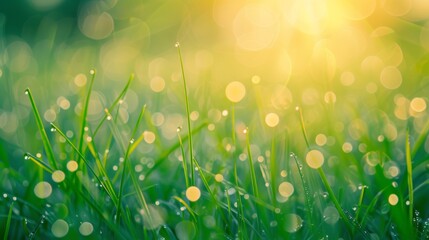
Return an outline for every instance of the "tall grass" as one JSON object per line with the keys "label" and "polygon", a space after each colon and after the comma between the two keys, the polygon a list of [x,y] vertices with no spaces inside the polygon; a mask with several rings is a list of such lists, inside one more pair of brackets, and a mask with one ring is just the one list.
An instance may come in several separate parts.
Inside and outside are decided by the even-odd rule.
{"label": "tall grass", "polygon": [[[325,239],[379,239],[411,236],[423,238],[427,237],[427,210],[423,204],[427,185],[423,135],[428,135],[426,130],[421,131],[414,143],[412,131],[406,130],[398,142],[404,146],[402,164],[394,159],[380,156],[390,156],[395,145],[374,144],[368,139],[360,139],[371,151],[378,152],[369,166],[364,154],[370,150],[345,154],[338,144],[318,146],[334,158],[327,159],[323,166],[313,169],[302,163],[305,152],[315,148],[312,135],[318,133],[318,126],[307,125],[301,108],[296,109],[297,118],[286,128],[278,126],[267,134],[259,130],[259,125],[236,112],[241,103],[232,103],[229,116],[214,123],[208,118],[192,121],[190,111],[190,100],[180,46],[177,47],[183,83],[184,104],[187,131],[183,132],[178,128],[177,137],[167,140],[151,121],[150,114],[159,110],[143,103],[139,113],[129,115],[133,123],[125,122],[119,116],[122,102],[126,101],[127,92],[133,82],[133,74],[109,106],[103,106],[105,114],[94,120],[87,117],[96,73],[91,73],[91,80],[84,96],[83,108],[76,122],[44,123],[30,89],[26,90],[37,129],[43,150],[42,154],[26,153],[23,169],[10,173],[7,184],[19,186],[30,178],[24,191],[15,193],[21,201],[13,200],[9,197],[0,198],[0,205],[9,206],[0,212],[0,224],[5,239],[53,239],[55,234],[64,233],[65,238],[76,239],[89,235],[91,239],[133,239],[142,237],[146,239]],[[35,196],[36,182],[48,183],[50,194],[46,197]],[[185,191],[194,186],[202,193],[196,201],[189,199]],[[284,181],[294,187],[286,198],[279,189]],[[157,143],[147,142],[143,129],[152,129]],[[56,220],[66,220],[67,228],[56,229]],[[59,172],[65,175],[61,182],[53,181],[52,175]],[[399,173],[391,177],[387,166],[396,166]],[[79,163],[77,169],[70,170],[68,164],[76,158]],[[240,124],[248,126],[242,135],[236,132]],[[78,134],[74,135],[63,129],[70,129],[73,124]],[[337,165],[334,156],[344,157]],[[298,141],[301,135],[305,141]],[[29,177],[21,176],[23,171]],[[28,231],[22,231],[22,224]]]}

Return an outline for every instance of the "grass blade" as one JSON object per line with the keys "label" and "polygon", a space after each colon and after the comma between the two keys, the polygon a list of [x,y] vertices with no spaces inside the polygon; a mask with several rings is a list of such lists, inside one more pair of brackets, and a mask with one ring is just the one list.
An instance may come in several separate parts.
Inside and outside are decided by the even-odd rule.
{"label": "grass blade", "polygon": [[[78,150],[81,154],[83,149],[84,136],[86,124],[86,121],[88,109],[90,99],[93,85],[96,74],[95,70],[90,70],[90,74],[92,75],[89,85],[88,91],[86,95],[86,98],[84,104],[83,111],[82,109],[81,124],[80,135],[78,145]],[[80,156],[78,162],[79,164],[80,162]]]}
{"label": "grass blade", "polygon": [[[128,163],[131,145],[135,144],[134,143],[134,136],[139,126],[145,111],[146,108],[146,104],[142,109],[131,134],[131,138],[128,145],[124,158],[123,168],[122,173],[120,184],[119,192],[118,196],[117,211],[116,217],[117,223],[119,223],[121,215],[123,190],[125,179],[126,174],[129,167],[129,161]],[[132,172],[129,169],[128,173]]]}
{"label": "grass blade", "polygon": [[411,226],[413,225],[414,197],[413,183],[412,168],[411,148],[410,147],[409,132],[407,128],[405,142],[406,146],[405,147],[406,157],[407,177],[408,188],[409,196],[408,195],[409,201],[409,221]]}
{"label": "grass blade", "polygon": [[46,171],[50,173],[53,173],[54,171],[49,165],[45,163],[40,159],[39,159],[35,156],[29,153],[25,153],[24,158],[32,161],[37,165],[39,166]]}
{"label": "grass blade", "polygon": [[7,240],[8,238],[9,231],[10,229],[10,225],[12,217],[13,211],[13,203],[14,205],[13,201],[10,205],[8,214],[7,219],[6,225],[4,229],[4,238],[2,239]]}
{"label": "grass blade", "polygon": [[[323,169],[320,166],[317,170],[321,179],[323,184],[327,191],[330,199],[334,205],[343,221],[344,222],[349,233],[350,234],[352,234],[353,230],[352,232],[353,227],[345,213],[334,194],[334,193],[327,179]],[[310,149],[310,147],[304,122],[302,111],[299,107],[296,107],[296,112],[297,110],[299,114],[299,118],[302,132],[303,133],[307,148]]]}
{"label": "grass blade", "polygon": [[248,158],[250,170],[251,179],[252,185],[253,193],[256,198],[259,198],[259,192],[256,177],[255,171],[253,163],[252,155],[250,147],[250,142],[249,138],[250,138],[248,129],[245,130],[246,136],[246,145],[248,154]]}
{"label": "grass blade", "polygon": [[192,135],[190,115],[189,104],[187,89],[187,87],[185,75],[183,63],[183,60],[180,48],[180,44],[177,42],[175,45],[178,50],[179,60],[180,60],[181,70],[184,88],[185,101],[187,118],[187,122],[189,141],[189,147],[191,175],[191,185],[194,185],[194,178],[193,153]]}
{"label": "grass blade", "polygon": [[[188,175],[187,164],[185,160],[185,151],[183,146],[182,139],[179,132],[180,132],[180,128],[178,128],[178,137],[181,151],[182,157],[182,164],[184,172],[184,175],[186,187],[187,189],[190,185],[188,178]],[[190,170],[193,171],[193,169]]]}
{"label": "grass blade", "polygon": [[55,159],[52,148],[43,124],[42,120],[35,102],[32,95],[31,91],[28,87],[25,91],[25,94],[28,95],[32,108],[36,122],[39,131],[41,135],[41,137],[44,147],[48,160],[49,164],[55,169],[57,169],[57,167]]}

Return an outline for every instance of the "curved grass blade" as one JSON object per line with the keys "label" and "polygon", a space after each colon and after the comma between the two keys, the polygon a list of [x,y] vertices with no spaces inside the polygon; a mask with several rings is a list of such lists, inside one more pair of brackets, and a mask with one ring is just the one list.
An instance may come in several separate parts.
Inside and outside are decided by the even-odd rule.
{"label": "curved grass blade", "polygon": [[49,164],[55,169],[57,169],[57,167],[55,159],[51,145],[44,127],[43,124],[42,120],[39,113],[35,102],[32,95],[31,91],[28,87],[25,91],[25,94],[28,95],[32,108],[36,122],[39,131],[41,135],[41,137],[47,157]]}
{"label": "curved grass blade", "polygon": [[[63,132],[53,123],[51,123],[51,125],[66,141],[73,149],[79,156],[83,161],[90,171],[94,176],[98,182],[99,184],[103,184],[103,182],[95,171],[91,166],[88,161],[83,155],[77,148]],[[115,201],[115,197],[108,191],[107,192],[110,198],[114,201]]]}
{"label": "curved grass blade", "polygon": [[54,171],[49,165],[45,163],[40,159],[39,159],[35,156],[29,153],[25,153],[24,156],[24,158],[30,160],[35,163],[35,164],[39,166],[46,171],[50,173],[53,173]]}
{"label": "curved grass blade", "polygon": [[192,135],[191,122],[190,117],[189,102],[188,98],[187,87],[184,69],[182,56],[179,43],[176,43],[176,48],[178,49],[178,53],[181,67],[181,71],[183,80],[184,91],[185,99],[186,110],[187,120],[188,133],[189,139],[189,155],[190,160],[191,176],[191,185],[195,185],[194,178],[194,173],[193,168],[194,170],[193,161],[193,150]]}
{"label": "curved grass blade", "polygon": [[197,222],[196,215],[196,214],[188,204],[181,198],[177,196],[173,196],[174,200],[175,199],[183,205],[188,211],[193,218],[194,222]]}
{"label": "curved grass blade", "polygon": [[134,74],[131,74],[127,82],[127,83],[116,99],[114,101],[111,106],[107,109],[104,111],[106,111],[106,115],[102,118],[100,122],[95,129],[93,135],[93,137],[95,137],[103,124],[110,116],[111,119],[111,115],[109,113],[113,111],[117,105],[122,99],[126,94],[134,78]]}

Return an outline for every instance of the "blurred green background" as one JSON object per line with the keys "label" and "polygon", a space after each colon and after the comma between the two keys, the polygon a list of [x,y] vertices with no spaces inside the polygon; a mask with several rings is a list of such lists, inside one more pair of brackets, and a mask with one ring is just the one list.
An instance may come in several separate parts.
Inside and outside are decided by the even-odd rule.
{"label": "blurred green background", "polygon": [[[90,111],[93,120],[104,114],[103,109],[125,83],[131,73],[135,74],[137,80],[128,96],[129,106],[125,114],[131,113],[146,103],[152,111],[164,113],[184,112],[178,59],[174,43],[180,41],[194,109],[200,111],[202,117],[207,116],[210,109],[222,110],[230,106],[224,95],[226,85],[233,81],[240,81],[246,86],[247,94],[238,111],[242,110],[244,120],[262,116],[269,112],[276,112],[283,119],[281,127],[287,128],[289,111],[297,105],[305,105],[309,116],[320,116],[320,104],[335,103],[340,114],[338,126],[343,130],[354,119],[358,119],[372,108],[382,112],[395,124],[403,124],[411,115],[420,127],[426,118],[429,35],[428,17],[429,4],[424,1],[369,1],[350,2],[336,1],[228,1],[224,0],[206,1],[165,1],[109,0],[104,1],[22,0],[18,1],[0,1],[0,78],[1,82],[0,131],[3,158],[20,159],[21,153],[17,145],[35,151],[40,147],[26,136],[33,134],[34,126],[29,120],[29,103],[23,93],[27,86],[33,91],[46,122],[55,122],[59,117],[73,119],[81,110],[78,95],[84,93],[90,69],[95,68],[98,74]],[[317,117],[309,117],[309,121],[323,125],[324,120]],[[248,110],[257,105],[258,113]]]}

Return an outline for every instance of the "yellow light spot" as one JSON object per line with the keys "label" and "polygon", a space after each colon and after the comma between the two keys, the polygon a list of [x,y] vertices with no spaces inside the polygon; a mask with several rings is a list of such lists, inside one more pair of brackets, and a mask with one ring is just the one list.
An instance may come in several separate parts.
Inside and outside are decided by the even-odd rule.
{"label": "yellow light spot", "polygon": [[238,47],[246,50],[257,51],[264,49],[270,46],[276,38],[279,30],[275,12],[268,5],[262,4],[249,4],[240,9],[235,18],[233,24],[233,31]]}
{"label": "yellow light spot", "polygon": [[314,169],[320,168],[323,165],[324,161],[324,157],[322,153],[318,150],[312,150],[308,152],[306,156],[306,161],[309,167],[313,168]]}
{"label": "yellow light spot", "polygon": [[349,72],[343,72],[341,76],[341,80],[340,78],[341,83],[345,86],[349,86],[353,84],[355,81],[355,77],[353,73]]}
{"label": "yellow light spot", "polygon": [[402,16],[406,14],[411,10],[412,6],[412,4],[410,0],[383,0],[382,3],[382,8],[389,14],[393,16],[398,17]]}
{"label": "yellow light spot", "polygon": [[389,204],[393,206],[397,205],[397,204],[399,201],[399,199],[397,195],[395,194],[390,194],[388,198],[388,200]]}
{"label": "yellow light spot", "polygon": [[399,174],[399,168],[396,166],[391,166],[390,168],[389,166],[388,172],[391,177],[397,177]]}
{"label": "yellow light spot", "polygon": [[34,188],[34,191],[35,195],[39,198],[44,199],[50,196],[52,192],[52,186],[47,182],[42,181],[42,182],[37,183]]}
{"label": "yellow light spot", "polygon": [[343,152],[348,153],[350,153],[353,149],[353,147],[351,143],[347,142],[345,142],[342,146],[342,148]]}
{"label": "yellow light spot", "polygon": [[320,146],[324,146],[327,142],[327,138],[326,135],[322,134],[318,134],[315,139],[316,144]]}
{"label": "yellow light spot", "polygon": [[286,177],[287,176],[287,172],[284,170],[282,170],[280,174],[282,177]]}
{"label": "yellow light spot", "polygon": [[325,93],[324,99],[326,103],[335,103],[336,101],[336,94],[334,92],[330,91],[329,91]]}
{"label": "yellow light spot", "polygon": [[274,127],[278,125],[279,121],[279,116],[275,113],[268,113],[265,118],[265,123],[270,127]]}
{"label": "yellow light spot", "polygon": [[257,75],[253,76],[251,79],[252,83],[256,84],[260,83],[261,79],[261,77]]}
{"label": "yellow light spot", "polygon": [[157,76],[153,78],[152,78],[150,82],[150,87],[152,91],[157,92],[162,92],[164,89],[166,84],[165,83],[164,79],[161,77]]}
{"label": "yellow light spot", "polygon": [[187,197],[189,201],[194,202],[198,200],[199,200],[200,196],[201,196],[201,192],[199,188],[195,186],[193,186],[189,187],[186,191],[186,197]]}
{"label": "yellow light spot", "polygon": [[74,82],[76,86],[81,87],[85,86],[87,82],[87,78],[86,75],[81,73],[81,74],[76,75],[75,79],[74,77]]}
{"label": "yellow light spot", "polygon": [[65,178],[65,176],[64,172],[60,170],[57,170],[52,173],[52,177],[53,181],[58,183],[62,182]]}
{"label": "yellow light spot", "polygon": [[193,122],[194,121],[198,120],[199,116],[199,112],[197,111],[192,111],[190,114],[190,118]]}
{"label": "yellow light spot", "polygon": [[410,104],[410,108],[415,112],[419,113],[425,111],[427,106],[426,103],[426,102],[423,98],[417,97],[418,98],[413,98]]}
{"label": "yellow light spot", "polygon": [[78,167],[78,163],[76,161],[72,160],[67,163],[67,168],[70,172],[74,172],[76,171]]}
{"label": "yellow light spot", "polygon": [[370,0],[361,0],[357,1],[340,1],[343,3],[343,7],[341,9],[342,13],[344,14],[346,18],[353,20],[362,20],[372,15],[376,8],[376,1]]}
{"label": "yellow light spot", "polygon": [[153,132],[149,131],[144,131],[143,136],[144,134],[144,141],[149,144],[151,144],[155,141],[156,137],[156,136]]}
{"label": "yellow light spot", "polygon": [[385,67],[382,71],[380,75],[380,81],[383,86],[387,89],[392,90],[397,89],[402,83],[402,77],[401,73],[396,67],[390,66],[389,67]]}
{"label": "yellow light spot", "polygon": [[246,93],[246,91],[245,87],[241,82],[235,81],[228,84],[225,91],[226,97],[232,102],[237,103],[241,101],[244,97]]}
{"label": "yellow light spot", "polygon": [[215,180],[218,182],[221,182],[225,179],[224,178],[222,174],[216,174],[215,176]]}
{"label": "yellow light spot", "polygon": [[288,182],[283,182],[279,185],[278,190],[281,196],[288,198],[289,197],[294,193],[294,188],[292,184]]}

